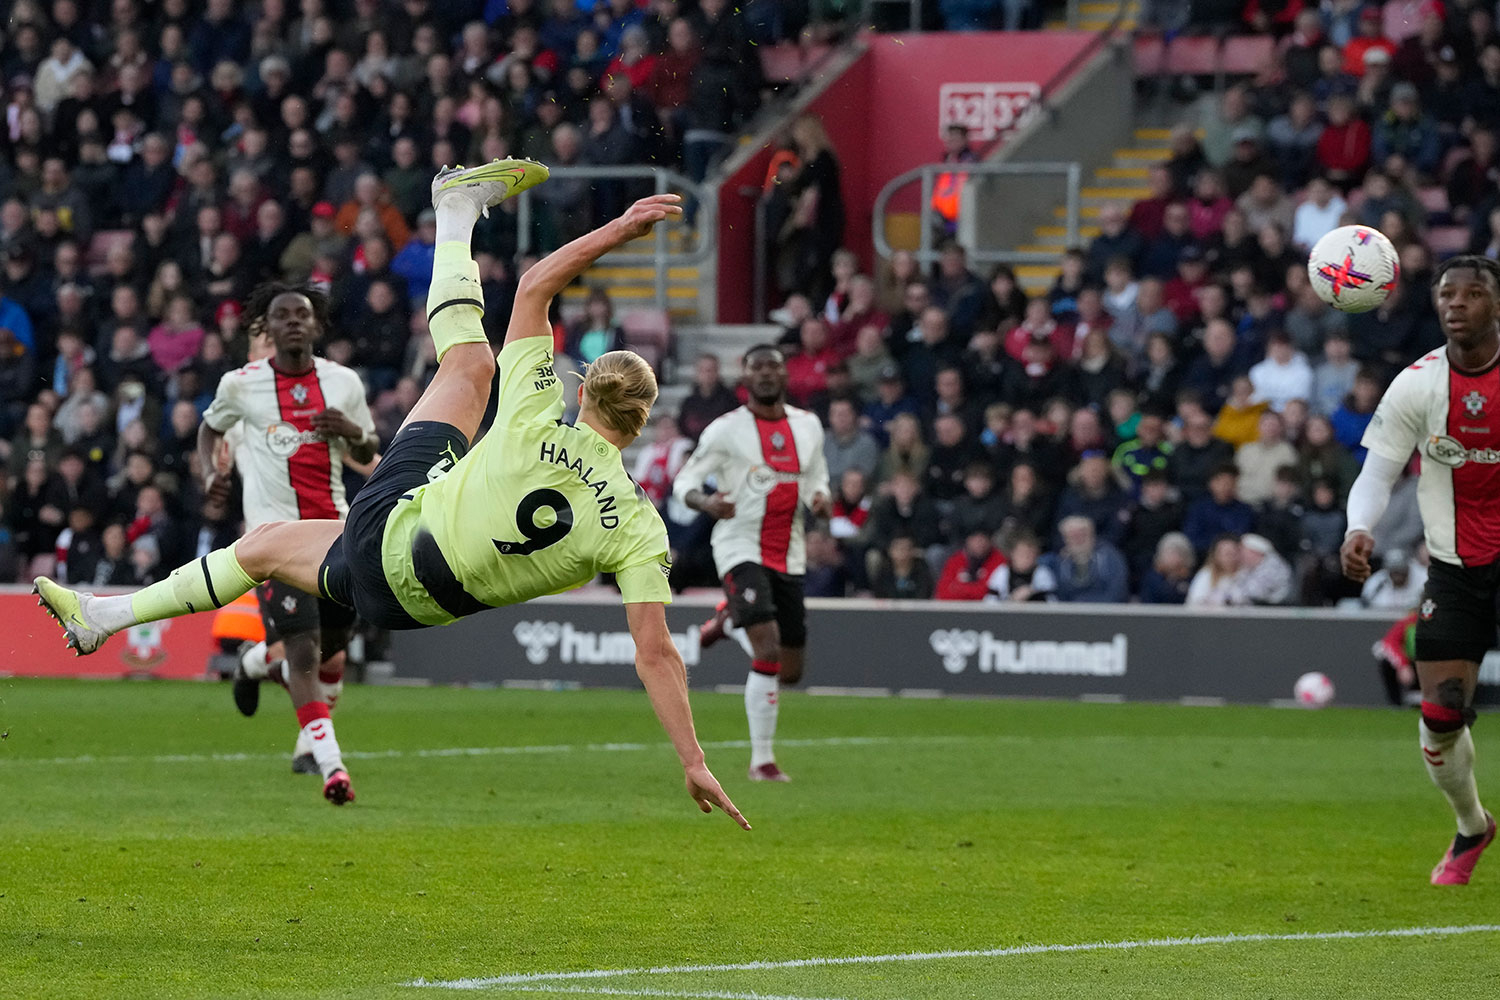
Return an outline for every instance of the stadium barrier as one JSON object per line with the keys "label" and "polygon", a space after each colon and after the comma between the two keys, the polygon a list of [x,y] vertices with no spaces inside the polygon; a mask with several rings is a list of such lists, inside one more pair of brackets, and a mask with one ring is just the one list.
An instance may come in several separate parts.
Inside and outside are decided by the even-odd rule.
{"label": "stadium barrier", "polygon": [[211,656],[218,648],[212,637],[213,615],[201,614],[132,628],[89,657],[77,657],[66,647],[60,627],[36,604],[37,600],[28,587],[0,585],[0,676],[85,677],[138,677],[192,679],[204,677]]}
{"label": "stadium barrier", "polygon": [[[1057,697],[1109,701],[1186,701],[1190,703],[1272,703],[1290,700],[1296,678],[1306,671],[1322,671],[1334,681],[1340,705],[1379,705],[1387,703],[1371,650],[1396,617],[1375,613],[1250,608],[1216,612],[1140,606],[995,605],[856,600],[810,600],[806,685],[812,690],[872,695]],[[618,600],[571,596],[491,611],[446,628],[393,635],[392,657],[399,677],[444,683],[495,683],[519,686],[634,686],[633,647]],[[696,689],[742,686],[746,673],[746,655],[733,640],[702,649],[696,629],[712,610],[702,599],[684,599],[668,608],[668,622]],[[1500,700],[1500,656],[1492,656],[1485,667],[1485,701]]]}
{"label": "stadium barrier", "polygon": [[[971,696],[1074,698],[1103,701],[1170,701],[1261,704],[1288,701],[1297,676],[1316,669],[1334,680],[1339,705],[1383,705],[1385,698],[1371,651],[1395,617],[1373,612],[1247,608],[1219,611],[1125,605],[996,605],[935,602],[811,599],[806,687],[815,692],[924,697]],[[393,633],[390,654],[399,681],[533,687],[635,687],[634,649],[618,599],[597,592],[552,598],[483,613],[445,628]],[[211,615],[197,615],[135,628],[90,657],[78,658],[63,646],[59,630],[25,587],[0,587],[0,676],[216,678]],[[713,598],[685,597],[668,608],[668,622],[696,690],[742,686],[747,656],[732,639],[703,649],[697,627],[712,613]],[[1490,652],[1481,671],[1480,700],[1500,704],[1500,652]]]}

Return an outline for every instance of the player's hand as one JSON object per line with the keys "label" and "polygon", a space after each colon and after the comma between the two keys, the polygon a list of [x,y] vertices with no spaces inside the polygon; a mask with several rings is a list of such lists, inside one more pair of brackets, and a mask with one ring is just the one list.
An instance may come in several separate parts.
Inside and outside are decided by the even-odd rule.
{"label": "player's hand", "polygon": [[745,830],[751,830],[751,825],[724,792],[718,781],[704,764],[698,764],[685,769],[685,782],[688,792],[704,813],[711,813],[715,805],[732,818]]}
{"label": "player's hand", "polygon": [[335,408],[329,408],[313,416],[312,421],[314,429],[327,437],[340,437],[352,440],[358,440],[364,437],[364,430],[341,411]]}
{"label": "player's hand", "polygon": [[632,240],[648,234],[656,223],[682,215],[681,196],[676,194],[663,194],[646,197],[635,202],[618,220],[626,240]]}
{"label": "player's hand", "polygon": [[1344,575],[1352,581],[1362,583],[1371,576],[1370,558],[1374,548],[1374,538],[1366,531],[1354,531],[1347,536],[1340,550],[1341,565]]}
{"label": "player's hand", "polygon": [[722,492],[717,492],[703,501],[702,510],[715,520],[723,520],[732,519],[736,513],[736,505]]}
{"label": "player's hand", "polygon": [[226,506],[231,492],[232,478],[228,473],[215,470],[210,472],[205,478],[204,487],[205,504],[222,508]]}
{"label": "player's hand", "polygon": [[831,515],[832,509],[831,499],[827,493],[819,492],[812,497],[809,503],[809,508],[814,515],[821,518],[827,518]]}

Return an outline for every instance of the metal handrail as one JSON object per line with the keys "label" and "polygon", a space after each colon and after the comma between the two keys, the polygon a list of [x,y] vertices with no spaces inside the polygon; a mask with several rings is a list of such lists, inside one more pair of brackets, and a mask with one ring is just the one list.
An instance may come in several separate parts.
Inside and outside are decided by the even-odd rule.
{"label": "metal handrail", "polygon": [[[921,181],[921,232],[917,258],[920,265],[927,266],[937,261],[939,253],[932,245],[932,229],[928,222],[935,176],[942,173],[1022,176],[1059,175],[1066,177],[1066,245],[1073,246],[1078,243],[1081,211],[1082,165],[1075,162],[1004,163],[939,163],[925,164],[909,170],[888,181],[876,197],[872,211],[872,233],[877,253],[887,261],[896,251],[886,238],[884,221],[887,205],[896,191],[917,180]],[[1050,263],[1056,259],[1056,254],[976,249],[969,250],[969,259],[978,263]]]}
{"label": "metal handrail", "polygon": [[[561,179],[616,180],[653,179],[656,194],[668,193],[671,188],[681,189],[695,205],[695,249],[675,254],[675,260],[669,262],[668,232],[664,225],[654,227],[652,252],[617,250],[609,254],[610,262],[620,264],[646,264],[654,267],[656,307],[665,311],[670,306],[667,291],[668,269],[671,263],[687,266],[700,264],[714,256],[713,242],[704,234],[716,232],[717,200],[707,185],[694,182],[684,175],[671,169],[644,165],[628,166],[550,166],[549,177]],[[517,206],[517,258],[531,252],[532,188],[519,194]]]}

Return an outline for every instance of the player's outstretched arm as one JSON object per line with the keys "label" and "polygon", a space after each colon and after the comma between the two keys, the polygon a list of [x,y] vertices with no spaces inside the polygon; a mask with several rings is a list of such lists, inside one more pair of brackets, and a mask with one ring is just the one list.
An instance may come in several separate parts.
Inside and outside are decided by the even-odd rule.
{"label": "player's outstretched arm", "polygon": [[690,706],[684,665],[671,639],[665,616],[665,606],[660,603],[630,603],[625,605],[630,630],[636,645],[636,668],[657,715],[679,755],[688,792],[705,814],[718,806],[747,831],[752,827],[725,793],[705,764],[703,752],[696,738]]}
{"label": "player's outstretched arm", "polygon": [[529,337],[550,335],[551,328],[547,318],[547,311],[551,300],[605,253],[648,233],[656,223],[682,214],[679,194],[653,195],[635,202],[622,216],[552,252],[528,270],[520,280],[504,343]]}
{"label": "player's outstretched arm", "polygon": [[1340,553],[1341,567],[1347,577],[1356,582],[1364,582],[1371,574],[1370,558],[1374,549],[1373,529],[1384,513],[1389,502],[1392,490],[1404,468],[1404,464],[1372,451],[1368,451],[1365,463],[1351,489],[1347,505],[1347,531]]}

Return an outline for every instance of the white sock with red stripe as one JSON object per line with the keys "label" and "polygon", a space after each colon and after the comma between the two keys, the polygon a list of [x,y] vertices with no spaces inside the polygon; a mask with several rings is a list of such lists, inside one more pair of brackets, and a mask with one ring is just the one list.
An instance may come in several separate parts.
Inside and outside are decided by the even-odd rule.
{"label": "white sock with red stripe", "polygon": [[335,735],[327,703],[314,700],[296,708],[298,720],[311,746],[311,752],[325,780],[337,771],[345,770],[341,757],[341,751]]}
{"label": "white sock with red stripe", "polygon": [[329,667],[325,665],[318,671],[319,691],[322,699],[329,707],[330,713],[335,709],[343,688],[344,671],[342,667]]}
{"label": "white sock with red stripe", "polygon": [[[1454,812],[1459,833],[1466,836],[1477,836],[1487,831],[1488,819],[1480,801],[1474,776],[1474,746],[1469,729],[1466,725],[1455,731],[1435,732],[1429,727],[1425,718],[1418,723],[1424,763],[1431,779],[1444,795]],[[1424,703],[1424,713],[1429,706]]]}
{"label": "white sock with red stripe", "polygon": [[745,703],[751,743],[751,768],[774,762],[773,744],[777,724],[779,695],[778,662],[772,661],[752,660],[752,669],[748,676],[745,691]]}

